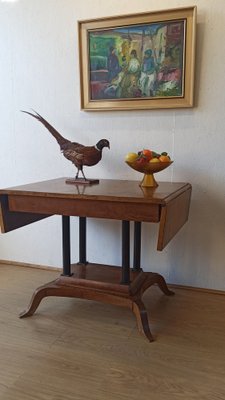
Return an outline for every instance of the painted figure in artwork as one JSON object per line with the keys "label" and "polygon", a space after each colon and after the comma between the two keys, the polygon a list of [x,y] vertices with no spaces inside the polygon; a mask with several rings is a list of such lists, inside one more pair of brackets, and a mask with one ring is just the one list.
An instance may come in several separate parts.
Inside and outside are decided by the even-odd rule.
{"label": "painted figure in artwork", "polygon": [[144,53],[144,56],[142,64],[142,69],[140,80],[140,84],[142,91],[143,96],[145,96],[150,97],[154,95],[154,84],[156,79],[157,73],[157,67],[151,49],[147,49]]}
{"label": "painted figure in artwork", "polygon": [[117,76],[121,69],[119,65],[119,61],[117,55],[116,56],[116,51],[115,47],[111,46],[107,62],[108,76],[108,78],[110,82]]}
{"label": "painted figure in artwork", "polygon": [[130,60],[121,82],[121,98],[139,97],[138,95],[139,91],[138,82],[140,75],[141,69],[141,65],[139,60],[137,56],[137,50],[133,49],[130,54]]}

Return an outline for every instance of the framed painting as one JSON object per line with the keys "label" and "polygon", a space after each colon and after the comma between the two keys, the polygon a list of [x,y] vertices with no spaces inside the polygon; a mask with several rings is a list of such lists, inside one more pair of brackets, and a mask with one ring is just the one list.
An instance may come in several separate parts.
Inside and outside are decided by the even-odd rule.
{"label": "framed painting", "polygon": [[183,8],[145,13],[88,20],[78,22],[80,71],[81,99],[81,110],[126,110],[170,108],[193,107],[194,66],[195,52],[196,20],[196,6]]}

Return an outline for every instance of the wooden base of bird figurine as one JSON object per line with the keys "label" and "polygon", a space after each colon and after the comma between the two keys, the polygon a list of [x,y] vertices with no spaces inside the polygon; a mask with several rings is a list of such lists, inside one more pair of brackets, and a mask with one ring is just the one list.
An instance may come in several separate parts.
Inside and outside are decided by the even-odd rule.
{"label": "wooden base of bird figurine", "polygon": [[99,184],[99,180],[97,179],[92,179],[76,178],[69,178],[64,181],[68,184],[83,185],[88,185]]}

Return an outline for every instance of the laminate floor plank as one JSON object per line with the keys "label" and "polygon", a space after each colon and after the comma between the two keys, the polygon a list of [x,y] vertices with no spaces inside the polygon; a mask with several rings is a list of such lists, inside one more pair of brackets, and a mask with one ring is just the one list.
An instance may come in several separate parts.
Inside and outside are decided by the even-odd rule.
{"label": "laminate floor plank", "polygon": [[34,316],[20,320],[17,314],[26,307],[35,288],[58,277],[58,272],[17,266],[0,265],[0,400],[135,400],[139,398],[143,400],[225,400],[225,296],[175,288],[175,297],[168,297],[162,294],[156,286],[151,288],[144,294],[144,301],[148,310],[152,332],[157,341],[150,343],[137,330],[135,317],[128,309],[86,300],[51,297],[43,299]]}

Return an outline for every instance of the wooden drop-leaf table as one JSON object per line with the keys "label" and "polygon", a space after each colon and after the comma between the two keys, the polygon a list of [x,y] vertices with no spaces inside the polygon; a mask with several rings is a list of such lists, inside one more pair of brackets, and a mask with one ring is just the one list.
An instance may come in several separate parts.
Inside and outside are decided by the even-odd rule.
{"label": "wooden drop-leaf table", "polygon": [[[0,190],[0,213],[1,231],[5,233],[56,214],[62,216],[63,272],[57,279],[36,289],[26,310],[20,314],[20,317],[27,317],[33,314],[44,297],[51,296],[73,297],[100,301],[130,308],[136,316],[139,329],[150,341],[154,341],[149,326],[147,311],[142,300],[143,293],[153,284],[157,284],[164,294],[169,295],[174,294],[168,288],[164,279],[160,274],[151,272],[144,272],[141,267],[141,222],[159,223],[157,250],[161,251],[184,224],[188,218],[191,194],[191,185],[187,183],[161,183],[155,188],[146,188],[140,187],[137,181],[117,180],[100,180],[99,184],[89,185],[75,185],[66,183],[66,178],[59,178]],[[87,259],[86,238],[87,218],[102,218],[122,221],[121,267],[89,263]],[[79,252],[79,261],[75,264],[71,264],[70,243],[70,216],[75,216],[79,218],[79,236],[78,240]],[[130,262],[130,222],[134,222],[133,253],[132,268]]]}

